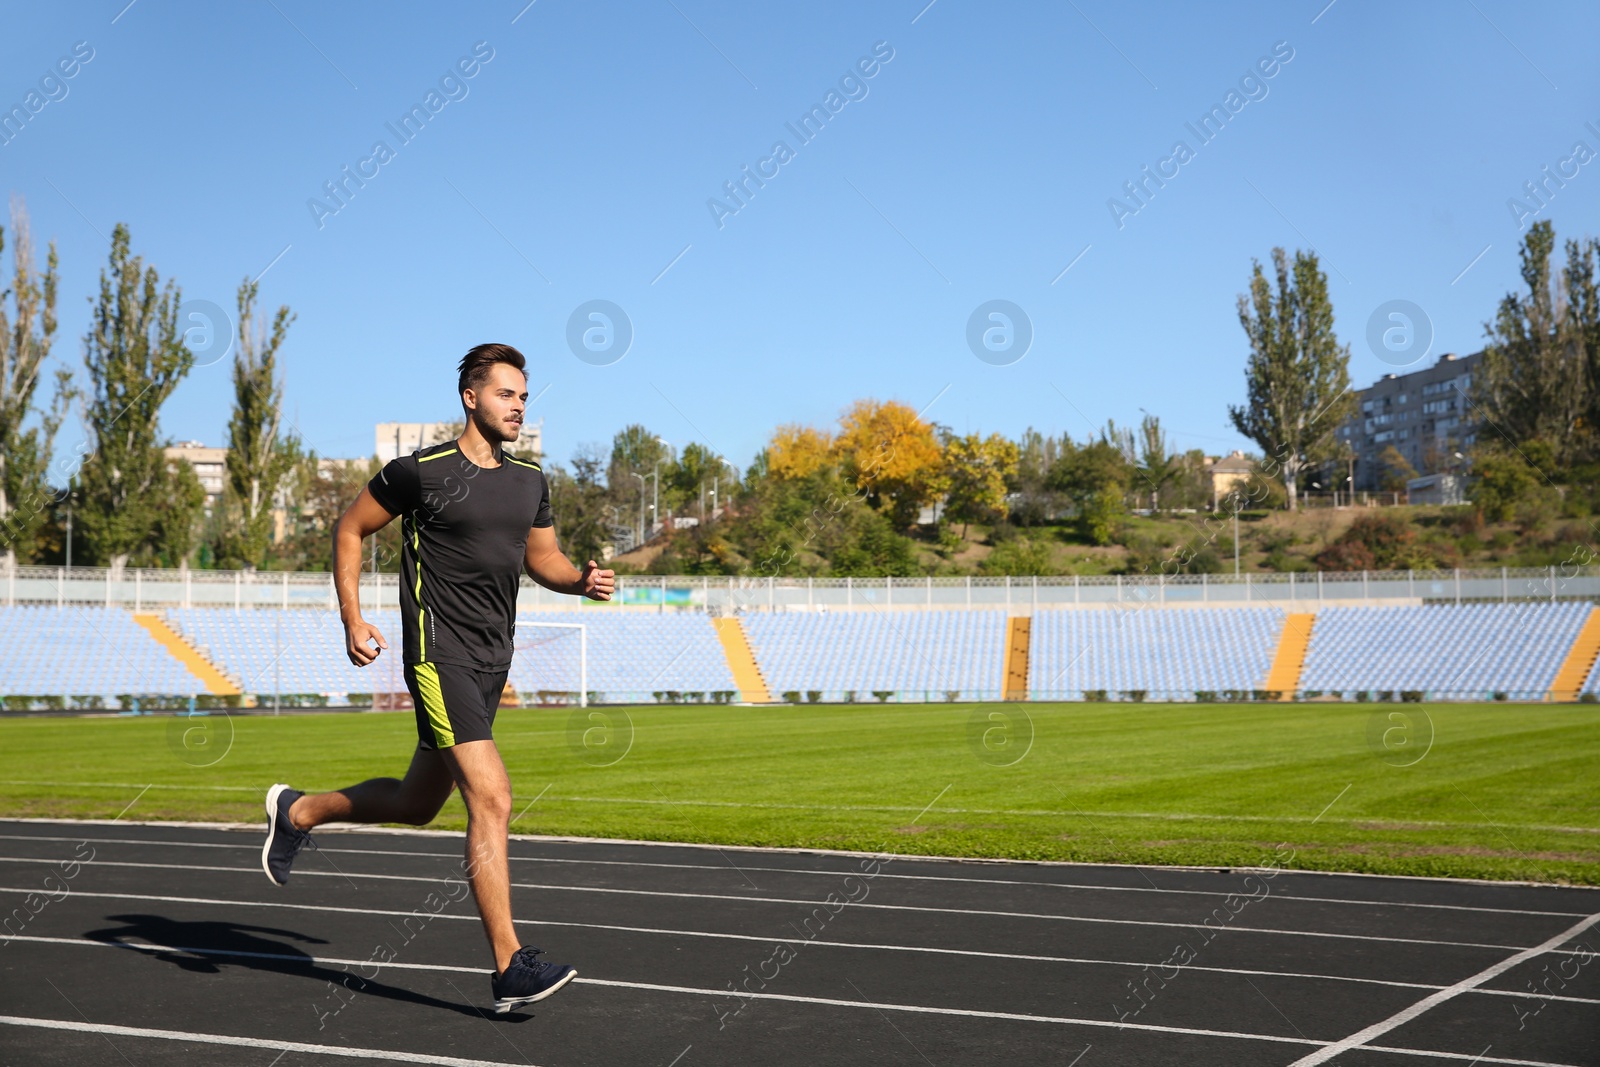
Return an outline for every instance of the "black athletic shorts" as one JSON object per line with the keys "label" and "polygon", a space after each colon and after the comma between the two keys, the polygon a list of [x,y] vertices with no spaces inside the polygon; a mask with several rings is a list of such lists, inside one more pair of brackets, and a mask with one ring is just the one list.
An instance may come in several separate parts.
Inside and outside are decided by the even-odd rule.
{"label": "black athletic shorts", "polygon": [[444,749],[465,742],[492,739],[493,722],[508,675],[508,670],[486,671],[452,664],[424,663],[406,665],[404,672],[407,685],[413,699],[420,747],[426,750]]}

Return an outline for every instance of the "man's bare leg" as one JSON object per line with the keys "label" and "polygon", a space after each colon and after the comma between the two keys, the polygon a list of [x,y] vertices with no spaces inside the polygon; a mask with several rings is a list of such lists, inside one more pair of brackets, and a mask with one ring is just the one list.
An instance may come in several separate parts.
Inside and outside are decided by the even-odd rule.
{"label": "man's bare leg", "polygon": [[288,811],[290,820],[297,829],[308,830],[328,822],[427,824],[436,816],[454,787],[454,777],[441,752],[419,748],[415,752],[404,779],[374,778],[339,791],[298,797]]}
{"label": "man's bare leg", "polygon": [[508,835],[512,796],[511,784],[500,754],[492,739],[461,743],[439,752],[454,777],[469,812],[465,863],[468,880],[493,957],[496,974],[504,972],[521,946],[514,929],[511,910],[508,853]]}

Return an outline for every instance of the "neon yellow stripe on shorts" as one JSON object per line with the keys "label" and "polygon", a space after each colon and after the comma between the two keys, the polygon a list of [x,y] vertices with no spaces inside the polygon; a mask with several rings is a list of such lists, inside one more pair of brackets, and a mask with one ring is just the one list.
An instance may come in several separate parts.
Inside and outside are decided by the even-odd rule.
{"label": "neon yellow stripe on shorts", "polygon": [[431,663],[417,663],[414,668],[418,691],[435,738],[436,745],[440,748],[454,747],[455,742],[453,731],[445,706],[436,666]]}

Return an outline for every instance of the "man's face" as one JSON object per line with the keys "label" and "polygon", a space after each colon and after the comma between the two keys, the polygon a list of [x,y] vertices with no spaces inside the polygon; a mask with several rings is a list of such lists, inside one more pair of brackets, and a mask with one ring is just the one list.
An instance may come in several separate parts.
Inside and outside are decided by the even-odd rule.
{"label": "man's face", "polygon": [[468,414],[487,440],[505,443],[516,442],[520,433],[527,396],[526,379],[522,372],[504,362],[491,365],[487,380],[477,389],[470,388],[463,393],[463,400]]}

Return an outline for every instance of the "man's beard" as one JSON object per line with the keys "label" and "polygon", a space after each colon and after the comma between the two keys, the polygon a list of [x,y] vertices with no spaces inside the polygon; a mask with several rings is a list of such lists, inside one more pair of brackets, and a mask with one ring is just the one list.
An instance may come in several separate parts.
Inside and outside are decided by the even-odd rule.
{"label": "man's beard", "polygon": [[514,429],[501,425],[493,424],[477,411],[472,411],[470,415],[472,422],[486,440],[510,443],[517,441],[520,430],[520,426]]}

